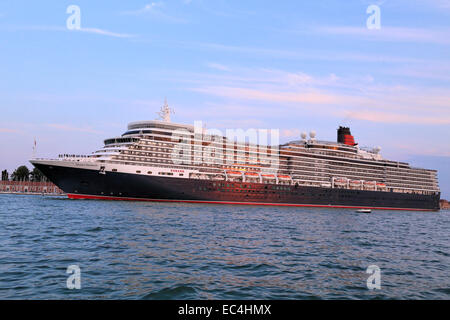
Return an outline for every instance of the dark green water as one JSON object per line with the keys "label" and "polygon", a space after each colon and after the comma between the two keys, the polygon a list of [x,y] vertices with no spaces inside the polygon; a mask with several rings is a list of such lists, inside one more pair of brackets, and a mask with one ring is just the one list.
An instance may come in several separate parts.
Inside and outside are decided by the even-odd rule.
{"label": "dark green water", "polygon": [[[118,299],[348,299],[450,299],[450,255],[449,244],[450,211],[423,212],[374,211],[370,214],[357,213],[349,209],[328,209],[217,205],[208,205],[72,200],[56,197],[0,195],[0,299]],[[381,270],[381,290],[368,290],[366,268],[375,263]],[[68,290],[66,268],[74,264],[79,265],[81,272],[81,289]]]}

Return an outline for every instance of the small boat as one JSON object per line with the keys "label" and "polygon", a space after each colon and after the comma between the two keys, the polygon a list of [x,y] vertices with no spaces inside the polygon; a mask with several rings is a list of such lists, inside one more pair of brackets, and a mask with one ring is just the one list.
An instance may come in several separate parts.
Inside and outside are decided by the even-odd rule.
{"label": "small boat", "polygon": [[373,211],[370,209],[359,209],[357,210],[356,211],[356,212],[361,213],[370,213]]}
{"label": "small boat", "polygon": [[292,180],[290,179],[292,178],[288,175],[278,175],[278,179],[284,181]]}

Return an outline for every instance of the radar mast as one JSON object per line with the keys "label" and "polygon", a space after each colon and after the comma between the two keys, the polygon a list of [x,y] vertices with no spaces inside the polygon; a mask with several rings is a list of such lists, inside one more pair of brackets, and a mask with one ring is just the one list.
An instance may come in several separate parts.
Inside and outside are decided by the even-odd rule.
{"label": "radar mast", "polygon": [[159,112],[157,112],[158,115],[161,120],[165,122],[171,122],[170,115],[171,113],[174,114],[174,110],[168,106],[167,99],[166,97],[165,100],[164,104],[161,108]]}

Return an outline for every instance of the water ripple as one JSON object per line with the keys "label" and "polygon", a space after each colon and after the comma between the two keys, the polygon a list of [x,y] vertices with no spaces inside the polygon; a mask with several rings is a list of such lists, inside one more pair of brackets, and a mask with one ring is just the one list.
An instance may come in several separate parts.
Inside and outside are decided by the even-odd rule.
{"label": "water ripple", "polygon": [[[358,214],[351,210],[304,208],[287,208],[127,202],[75,201],[57,197],[0,195],[0,259],[0,299],[114,299],[118,298],[131,299],[450,299],[449,241],[450,211],[443,211],[434,213],[381,211],[370,214]],[[366,286],[366,268],[373,263],[381,268],[381,290],[369,291]],[[66,289],[67,267],[73,263],[81,267],[82,288],[77,290]]]}

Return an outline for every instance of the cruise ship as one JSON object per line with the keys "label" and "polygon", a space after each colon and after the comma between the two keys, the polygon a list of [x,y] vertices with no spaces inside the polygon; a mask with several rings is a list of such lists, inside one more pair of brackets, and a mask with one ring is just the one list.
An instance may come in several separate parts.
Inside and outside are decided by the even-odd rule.
{"label": "cruise ship", "polygon": [[319,141],[314,132],[301,134],[298,140],[276,145],[231,139],[225,135],[210,132],[201,127],[170,122],[171,111],[166,102],[159,113],[161,120],[131,122],[123,135],[104,140],[104,147],[88,155],[63,154],[56,159],[30,159],[31,163],[43,172],[46,177],[64,191],[71,199],[93,199],[254,205],[294,206],[400,210],[439,210],[440,193],[436,170],[411,167],[408,163],[383,159],[379,147],[371,149],[359,147],[351,133],[350,128],[340,126],[337,130],[337,141]]}

